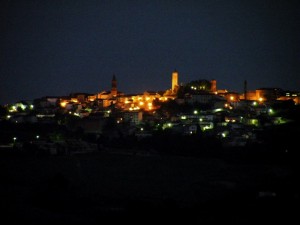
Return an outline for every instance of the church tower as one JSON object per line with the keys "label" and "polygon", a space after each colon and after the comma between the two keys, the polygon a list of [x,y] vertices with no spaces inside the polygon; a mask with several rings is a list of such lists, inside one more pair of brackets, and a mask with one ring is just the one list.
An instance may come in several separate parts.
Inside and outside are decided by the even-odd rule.
{"label": "church tower", "polygon": [[175,69],[172,74],[172,93],[176,93],[178,88],[178,72],[175,70],[177,69]]}
{"label": "church tower", "polygon": [[117,81],[115,75],[116,74],[113,74],[112,83],[111,89],[111,93],[112,97],[116,97],[117,95]]}
{"label": "church tower", "polygon": [[217,82],[214,78],[213,80],[211,80],[210,84],[211,82],[211,91],[212,93],[216,93],[217,91]]}

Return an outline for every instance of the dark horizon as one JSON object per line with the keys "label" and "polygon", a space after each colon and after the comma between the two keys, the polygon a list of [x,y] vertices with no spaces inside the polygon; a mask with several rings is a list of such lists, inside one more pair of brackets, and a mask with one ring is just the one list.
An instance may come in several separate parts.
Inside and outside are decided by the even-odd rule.
{"label": "dark horizon", "polygon": [[159,91],[171,88],[171,74],[175,68],[179,74],[179,84],[199,79],[217,79],[217,88],[243,93],[244,80],[247,80],[249,90],[265,87],[274,87],[292,91],[299,91],[300,57],[300,34],[299,30],[300,20],[300,5],[298,1],[289,0],[273,1],[217,1],[132,1],[80,1],[42,1],[31,0],[27,1],[9,0],[1,2],[1,27],[1,65],[0,104],[7,104],[22,100],[30,100],[44,96],[54,96],[67,95],[74,92],[96,93],[105,90],[110,90],[112,75],[116,75],[119,90],[125,93],[137,93],[149,90]]}

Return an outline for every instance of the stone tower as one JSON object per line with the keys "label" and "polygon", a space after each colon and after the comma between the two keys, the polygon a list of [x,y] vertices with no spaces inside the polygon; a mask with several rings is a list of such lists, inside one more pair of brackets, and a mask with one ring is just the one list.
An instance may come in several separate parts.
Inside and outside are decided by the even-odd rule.
{"label": "stone tower", "polygon": [[175,69],[172,74],[172,92],[175,93],[177,92],[178,86],[178,72],[175,70],[177,69]]}
{"label": "stone tower", "polygon": [[112,97],[116,97],[117,95],[117,81],[115,76],[114,74],[112,80],[111,93]]}

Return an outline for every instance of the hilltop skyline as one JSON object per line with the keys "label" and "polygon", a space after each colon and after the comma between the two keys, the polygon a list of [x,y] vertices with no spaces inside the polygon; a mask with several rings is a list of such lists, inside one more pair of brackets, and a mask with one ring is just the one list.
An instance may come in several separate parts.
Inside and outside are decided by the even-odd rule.
{"label": "hilltop skyline", "polygon": [[111,79],[114,73],[118,81],[118,89],[126,93],[135,93],[149,90],[158,91],[171,88],[171,74],[175,68],[179,74],[179,84],[199,79],[217,80],[217,88],[239,92],[243,91],[244,80],[247,80],[249,90],[264,87],[273,87],[299,92],[300,68],[300,32],[298,28],[300,24],[299,1],[246,1],[191,1],[95,1],[91,0],[41,1],[32,0],[26,1],[13,0],[1,2],[2,23],[0,77],[0,104],[12,103],[21,100],[28,100],[49,95],[66,95],[73,92],[95,93],[110,89]]}

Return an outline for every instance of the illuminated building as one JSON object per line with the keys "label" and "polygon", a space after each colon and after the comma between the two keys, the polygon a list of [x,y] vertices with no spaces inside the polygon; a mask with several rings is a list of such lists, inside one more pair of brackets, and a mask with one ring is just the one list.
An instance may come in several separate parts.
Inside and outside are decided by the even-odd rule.
{"label": "illuminated building", "polygon": [[172,74],[172,93],[177,93],[178,89],[178,73],[175,69]]}
{"label": "illuminated building", "polygon": [[217,82],[214,78],[212,81],[211,79],[211,90],[209,90],[213,93],[217,93]]}
{"label": "illuminated building", "polygon": [[129,111],[142,110],[149,111],[154,110],[156,109],[154,105],[153,106],[153,101],[157,99],[160,101],[166,101],[164,100],[166,99],[156,92],[151,91],[147,91],[141,94],[137,94],[125,95],[118,98],[118,102],[120,103],[122,109],[127,111],[128,109]]}
{"label": "illuminated building", "polygon": [[259,89],[248,91],[250,90],[245,90],[245,92],[244,93],[240,95],[240,99],[246,100],[263,102],[267,101],[271,101],[275,100],[279,98],[283,95],[283,91],[281,89],[277,88],[259,88]]}

